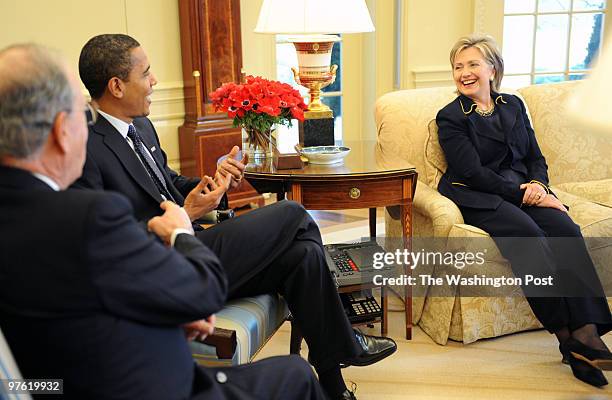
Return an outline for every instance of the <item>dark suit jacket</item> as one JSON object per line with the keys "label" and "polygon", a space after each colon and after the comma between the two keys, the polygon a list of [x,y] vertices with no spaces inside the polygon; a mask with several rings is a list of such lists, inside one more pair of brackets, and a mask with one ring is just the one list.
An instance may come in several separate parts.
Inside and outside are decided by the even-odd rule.
{"label": "dark suit jacket", "polygon": [[[191,395],[194,372],[194,363],[180,324],[206,317],[222,308],[226,300],[227,284],[225,275],[216,256],[195,237],[183,234],[177,237],[174,249],[169,249],[145,233],[135,221],[129,202],[120,194],[78,190],[56,192],[26,171],[0,166],[0,320],[0,324],[24,377],[30,378],[63,378],[67,397],[82,399],[112,398],[131,399],[170,399],[187,398]],[[216,398],[213,376],[209,376],[209,398]]]}
{"label": "dark suit jacket", "polygon": [[536,180],[548,186],[547,166],[536,140],[534,132],[528,119],[524,105],[520,99],[513,95],[492,93],[496,109],[499,114],[505,133],[505,140],[491,133],[481,116],[474,112],[473,101],[462,94],[438,112],[436,119],[439,131],[439,142],[445,154],[448,165],[448,169],[441,179],[438,186],[439,192],[461,206],[482,209],[496,209],[504,199],[516,205],[521,204],[524,191],[520,189],[516,179],[513,179],[501,170],[501,165],[509,152],[511,158],[510,167],[515,176],[525,176],[527,181]]}
{"label": "dark suit jacket", "polygon": [[[87,157],[82,176],[72,187],[77,188],[116,191],[126,196],[132,204],[137,220],[145,221],[163,212],[158,206],[162,200],[158,190],[137,156],[123,137],[104,117],[100,116],[95,125],[90,128],[87,146]],[[144,144],[155,159],[163,174],[170,192],[178,205],[183,205],[185,196],[197,185],[200,179],[183,177],[168,167],[166,155],[161,148],[158,136],[149,118],[136,118],[133,123],[136,129],[141,136]]]}

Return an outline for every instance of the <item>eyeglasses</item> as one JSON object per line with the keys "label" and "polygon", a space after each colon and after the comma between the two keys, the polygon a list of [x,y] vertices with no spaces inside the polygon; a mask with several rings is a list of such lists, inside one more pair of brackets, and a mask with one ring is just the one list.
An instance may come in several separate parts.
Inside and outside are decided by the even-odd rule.
{"label": "eyeglasses", "polygon": [[[89,103],[87,103],[83,111],[85,115],[88,126],[93,126],[97,122],[99,113],[97,112],[96,108]],[[32,123],[33,125],[43,127],[51,127],[55,118],[54,116],[53,121],[37,121]],[[72,112],[72,108],[67,108],[60,111],[68,113]]]}
{"label": "eyeglasses", "polygon": [[84,111],[85,113],[88,126],[93,126],[97,122],[98,116],[99,115],[95,107],[94,107],[89,103],[87,103]]}

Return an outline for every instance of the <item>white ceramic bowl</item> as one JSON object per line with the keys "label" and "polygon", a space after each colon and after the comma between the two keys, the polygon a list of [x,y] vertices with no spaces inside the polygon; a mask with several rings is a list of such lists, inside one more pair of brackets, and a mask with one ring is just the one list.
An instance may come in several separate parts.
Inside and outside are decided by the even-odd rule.
{"label": "white ceramic bowl", "polygon": [[331,164],[342,163],[344,159],[350,152],[350,148],[342,146],[313,146],[300,149],[300,154],[307,158],[309,163],[314,164],[324,164],[322,165]]}

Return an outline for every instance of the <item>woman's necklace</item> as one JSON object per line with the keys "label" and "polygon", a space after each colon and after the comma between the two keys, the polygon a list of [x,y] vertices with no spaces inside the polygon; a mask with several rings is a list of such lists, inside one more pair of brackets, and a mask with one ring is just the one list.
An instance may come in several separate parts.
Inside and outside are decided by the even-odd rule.
{"label": "woman's necklace", "polygon": [[494,111],[495,107],[495,103],[493,102],[490,108],[485,110],[483,110],[478,107],[477,106],[475,110],[480,116],[484,117],[488,117],[492,115]]}

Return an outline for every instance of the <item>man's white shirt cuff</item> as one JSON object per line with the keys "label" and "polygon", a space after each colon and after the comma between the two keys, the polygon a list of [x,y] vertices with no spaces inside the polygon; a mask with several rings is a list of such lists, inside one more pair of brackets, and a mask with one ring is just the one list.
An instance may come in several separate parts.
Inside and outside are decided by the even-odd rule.
{"label": "man's white shirt cuff", "polygon": [[192,231],[182,228],[177,228],[175,229],[174,229],[171,235],[171,239],[170,242],[172,247],[174,247],[176,238],[180,234],[186,234],[193,235]]}

